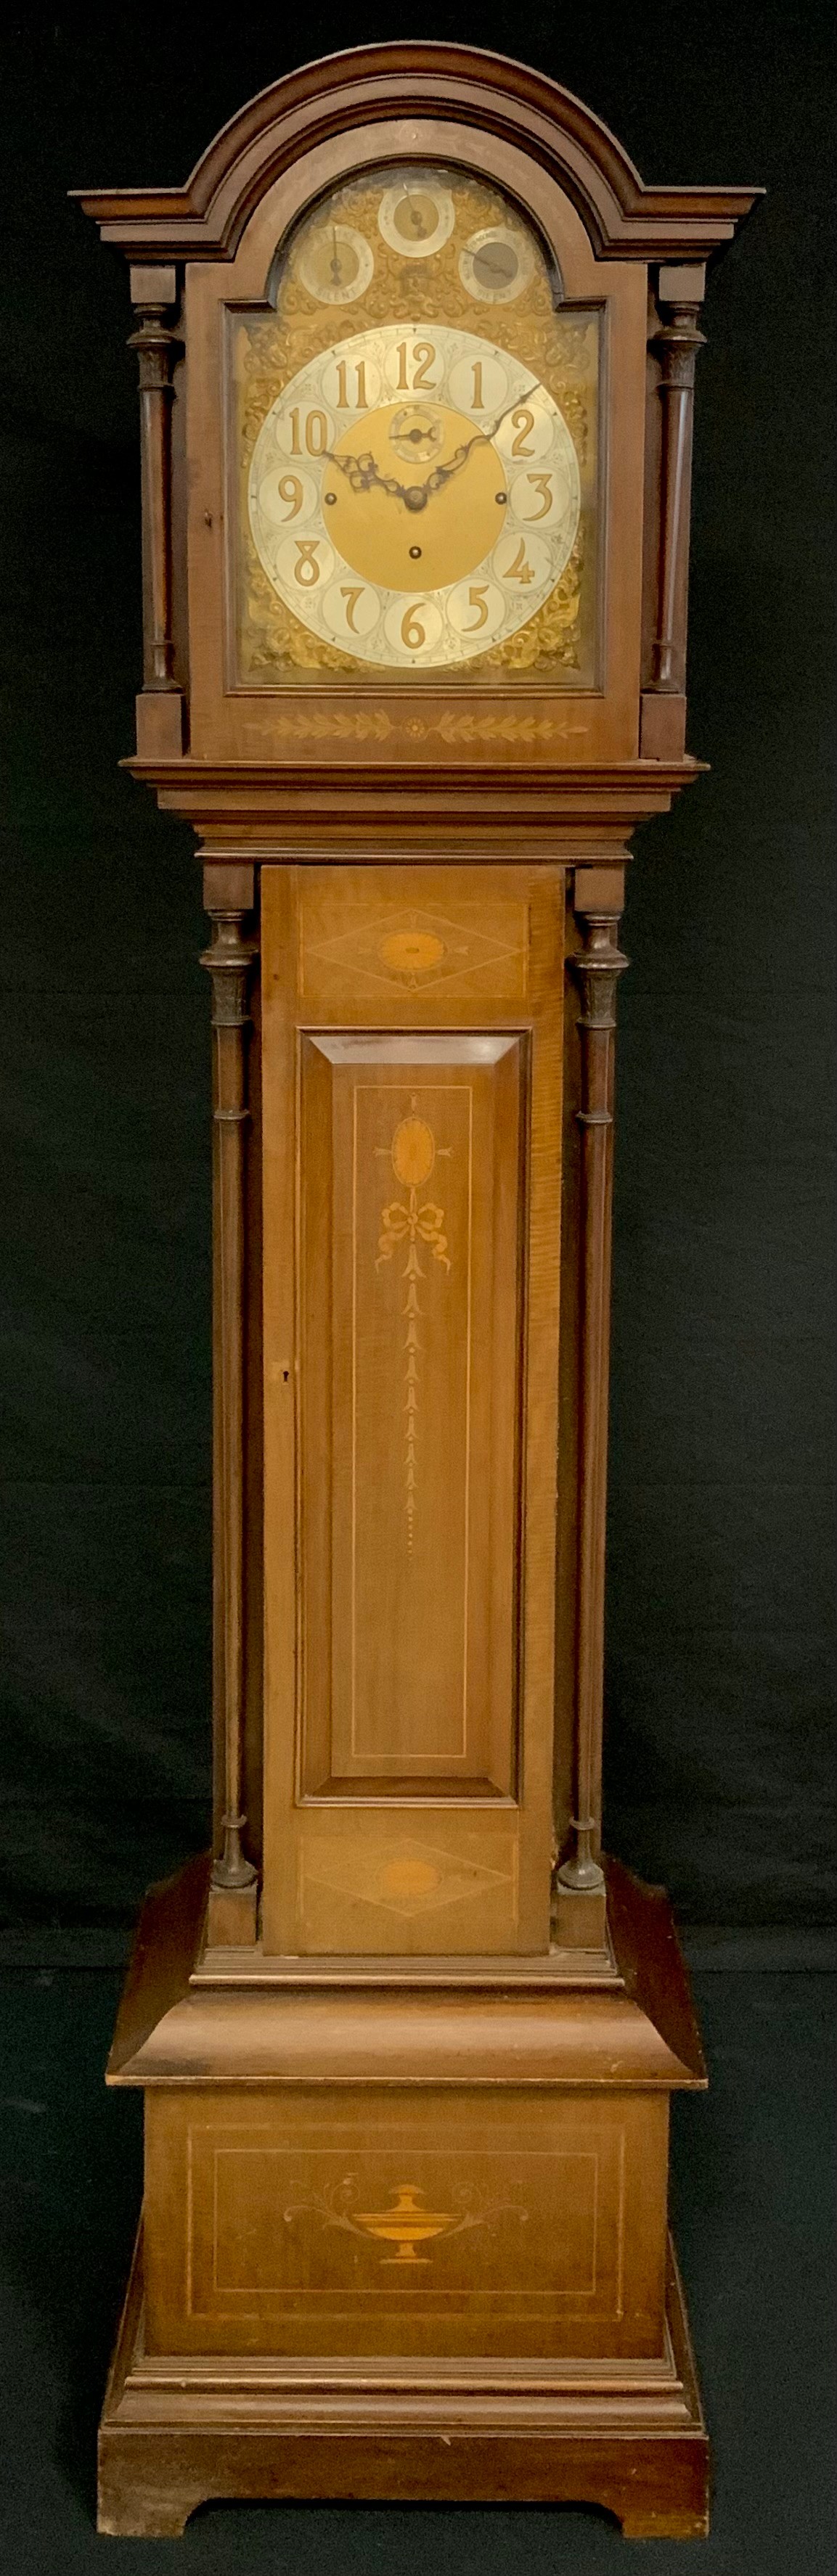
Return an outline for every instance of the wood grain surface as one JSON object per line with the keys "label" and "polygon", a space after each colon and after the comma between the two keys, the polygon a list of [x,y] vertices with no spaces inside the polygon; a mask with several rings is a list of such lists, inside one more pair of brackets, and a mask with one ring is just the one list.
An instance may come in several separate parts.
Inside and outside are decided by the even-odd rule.
{"label": "wood grain surface", "polygon": [[[142,387],[145,659],[133,771],[198,835],[215,935],[215,1852],[148,1899],[117,2025],[108,2080],[146,2088],[147,2214],[101,2424],[101,2529],[173,2534],[206,2496],[322,2495],[598,2501],[638,2537],[706,2531],[707,2452],[679,2282],[665,2256],[668,2095],[707,2079],[667,1900],[599,1856],[616,921],[630,833],[699,774],[684,748],[692,384],[706,262],[751,208],[754,190],[648,188],[600,120],[543,76],[470,48],[412,42],[354,51],[281,80],[233,118],[180,189],[86,192],[81,203],[130,257]],[[241,606],[234,350],[241,315],[266,312],[288,229],[335,184],[406,156],[471,171],[525,211],[571,314],[597,314],[596,563],[584,664],[452,675],[237,661]]]}
{"label": "wood grain surface", "polygon": [[265,1948],[279,1950],[472,1951],[547,1948],[551,1814],[564,890],[561,870],[413,871],[408,890],[397,872],[262,869],[264,1184],[266,1759]]}

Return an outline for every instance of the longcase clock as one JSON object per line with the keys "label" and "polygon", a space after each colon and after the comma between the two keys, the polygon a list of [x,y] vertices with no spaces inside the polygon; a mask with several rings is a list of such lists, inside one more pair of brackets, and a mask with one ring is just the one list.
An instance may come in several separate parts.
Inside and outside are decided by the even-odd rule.
{"label": "longcase clock", "polygon": [[197,833],[210,926],[215,1162],[214,1837],[212,1851],[147,1899],[108,2076],[145,2089],[145,2214],[101,2424],[101,2528],[174,2534],[204,2498],[296,2496],[576,2500],[606,2505],[634,2536],[706,2529],[707,2443],[666,2213],[669,2096],[706,2078],[668,1904],[600,1852],[600,1773],[614,1029],[629,836],[689,782],[684,689],[692,387],[706,260],[732,238],[752,191],[645,188],[615,139],[563,89],[495,56],[420,43],[350,53],[283,79],[232,120],[182,189],[85,194],[81,202],[130,260],[142,414],[145,658],[133,771]]}

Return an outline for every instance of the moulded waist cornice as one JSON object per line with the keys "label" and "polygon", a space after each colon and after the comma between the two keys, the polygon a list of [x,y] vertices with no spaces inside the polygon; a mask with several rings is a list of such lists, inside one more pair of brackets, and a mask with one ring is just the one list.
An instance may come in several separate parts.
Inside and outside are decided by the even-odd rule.
{"label": "moulded waist cornice", "polygon": [[424,2087],[626,2087],[630,2089],[703,2089],[706,2076],[672,2049],[637,2003],[625,1994],[592,1991],[576,1994],[386,1991],[364,1994],[355,1989],[253,1992],[192,1989],[165,2013],[133,2053],[112,2052],[107,2080],[121,2085],[330,2085],[407,2084]]}
{"label": "moulded waist cornice", "polygon": [[700,2040],[668,1903],[662,1891],[644,1887],[615,1860],[606,1860],[608,1914],[619,1985],[604,1987],[598,1978],[575,1989],[512,1988],[498,1959],[494,1986],[346,1986],[338,1977],[318,1989],[308,1984],[235,1988],[193,1979],[202,1941],[209,1874],[209,1857],[201,1856],[146,1897],[121,2003],[108,2069],[109,2083],[146,2086],[361,2084],[658,2089],[703,2089],[707,2081]]}
{"label": "moulded waist cornice", "polygon": [[414,784],[426,792],[430,781],[434,790],[443,793],[462,788],[485,793],[495,789],[538,790],[556,795],[595,791],[605,796],[657,786],[672,794],[709,766],[688,755],[676,761],[646,759],[538,767],[494,764],[489,771],[474,765],[442,765],[434,761],[429,772],[418,766],[329,762],[327,766],[232,758],[213,760],[185,753],[182,757],[153,759],[130,756],[121,764],[135,776],[161,785],[179,779],[216,785],[226,782],[251,783],[255,790],[271,785],[280,796],[304,783],[337,784],[338,788],[374,782],[389,788],[405,789]]}
{"label": "moulded waist cornice", "polygon": [[258,857],[261,852],[329,860],[351,848],[356,861],[380,862],[383,854],[403,865],[428,856],[476,859],[532,854],[622,863],[626,839],[643,819],[668,811],[675,795],[701,773],[704,765],[688,757],[672,762],[647,760],[557,768],[435,768],[329,763],[316,766],[235,760],[208,761],[187,755],[172,759],[130,758],[123,764],[135,778],[155,789],[162,808],[186,817],[207,845],[203,855]]}

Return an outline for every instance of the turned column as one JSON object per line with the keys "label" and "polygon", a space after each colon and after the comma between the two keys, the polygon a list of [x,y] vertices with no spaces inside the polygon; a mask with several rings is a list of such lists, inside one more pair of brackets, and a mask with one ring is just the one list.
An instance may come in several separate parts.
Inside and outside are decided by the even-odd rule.
{"label": "turned column", "polygon": [[212,1944],[251,1943],[256,1937],[257,1872],[243,1849],[244,1606],[246,1239],[245,1220],[247,1101],[247,994],[253,947],[243,930],[253,905],[253,870],[249,866],[206,867],[204,901],[212,922],[212,943],[201,959],[212,980],[213,1120],[215,1455],[214,1578],[215,1657],[215,1745],[221,1772],[221,1845],[212,1862],[207,1938]]}
{"label": "turned column", "polygon": [[651,342],[660,364],[658,393],[662,408],[659,559],[658,564],[657,629],[653,644],[651,689],[681,697],[685,690],[689,536],[695,361],[705,337],[696,325],[703,288],[703,270],[662,271],[659,280],[661,323]]}
{"label": "turned column", "polygon": [[137,702],[138,751],[179,752],[182,748],[182,702],[174,672],[172,543],[172,433],[173,371],[181,341],[170,320],[176,304],[176,279],[173,267],[131,269],[131,294],[139,325],[127,344],[137,353],[139,371],[143,594],[143,691]]}
{"label": "turned column", "polygon": [[649,397],[652,409],[648,424],[649,455],[657,457],[654,492],[647,493],[647,526],[653,534],[653,558],[647,567],[646,645],[640,728],[640,750],[643,757],[680,759],[685,745],[686,700],[685,693],[694,384],[696,354],[704,339],[697,322],[704,290],[703,264],[659,267],[649,349],[656,368],[656,387]]}
{"label": "turned column", "polygon": [[574,906],[583,944],[568,962],[580,988],[581,1097],[577,1117],[581,1132],[579,1384],[577,1634],[574,1728],[572,1847],[557,1872],[557,1937],[574,1945],[595,1946],[604,1938],[604,1879],[599,1857],[601,1829],[601,1770],[612,1211],[615,1002],[617,981],[629,962],[618,948],[617,933],[622,901],[622,871],[578,870]]}

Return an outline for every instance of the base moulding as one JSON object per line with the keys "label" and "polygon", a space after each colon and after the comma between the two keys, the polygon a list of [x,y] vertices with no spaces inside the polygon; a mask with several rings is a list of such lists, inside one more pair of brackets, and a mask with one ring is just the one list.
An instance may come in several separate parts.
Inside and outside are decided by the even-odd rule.
{"label": "base moulding", "polygon": [[99,2444],[99,2530],[119,2536],[180,2536],[191,2513],[208,2501],[332,2500],[595,2504],[613,2513],[627,2538],[704,2537],[708,2528],[708,2451],[680,2278],[670,2246],[665,2356],[660,2363],[400,2360],[284,2360],[282,2356],[146,2355],[143,2337],[142,2233],[141,2229],[102,2415]]}

